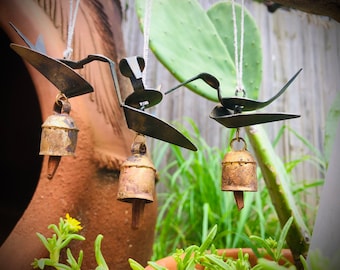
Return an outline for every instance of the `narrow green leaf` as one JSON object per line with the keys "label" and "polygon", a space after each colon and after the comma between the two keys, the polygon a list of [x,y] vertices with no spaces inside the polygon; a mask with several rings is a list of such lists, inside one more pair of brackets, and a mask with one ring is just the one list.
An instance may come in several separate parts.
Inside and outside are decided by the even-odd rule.
{"label": "narrow green leaf", "polygon": [[266,241],[266,240],[254,235],[252,235],[251,234],[250,239],[254,240],[258,243],[258,247],[263,248],[264,248],[266,252],[267,252],[270,257],[275,258],[275,255],[272,249],[268,244]]}
{"label": "narrow green leaf", "polygon": [[49,242],[46,238],[45,236],[40,233],[36,233],[36,234],[43,244],[48,251],[51,252],[53,247],[52,248]]}
{"label": "narrow green leaf", "polygon": [[229,269],[233,269],[225,262],[224,262],[220,256],[217,256],[213,254],[206,254],[205,257],[209,259],[213,264],[218,266],[222,269],[228,270]]}
{"label": "narrow green leaf", "polygon": [[132,270],[144,270],[145,268],[136,261],[134,259],[130,258],[128,260],[130,266]]}
{"label": "narrow green leaf", "polygon": [[278,241],[276,253],[275,258],[278,260],[281,256],[281,252],[283,247],[286,240],[287,235],[290,228],[292,224],[294,218],[292,217],[290,217],[285,224],[282,230]]}
{"label": "narrow green leaf", "polygon": [[167,268],[156,264],[157,263],[152,262],[148,262],[148,264],[154,268],[156,270],[169,270]]}
{"label": "narrow green leaf", "polygon": [[203,252],[207,250],[211,245],[212,244],[217,232],[217,225],[216,223],[210,231],[205,241],[203,242],[199,248],[198,252],[202,253]]}
{"label": "narrow green leaf", "polygon": [[[95,255],[96,261],[98,265],[99,266],[95,269],[98,270],[109,270],[109,269],[107,265],[105,260],[101,251],[101,242],[103,238],[103,236],[102,234],[98,234],[95,240],[94,247],[95,251]],[[98,268],[99,267],[101,268]]]}
{"label": "narrow green leaf", "polygon": [[183,265],[185,265],[189,264],[190,259],[193,257],[194,257],[196,251],[197,252],[199,248],[199,247],[195,245],[194,245],[187,247],[184,252],[185,255],[183,259]]}
{"label": "narrow green leaf", "polygon": [[[259,258],[257,263],[259,266],[258,270],[259,269],[266,270],[287,270],[287,268],[278,264],[277,262],[268,260],[264,258]],[[291,270],[293,270],[292,268]]]}

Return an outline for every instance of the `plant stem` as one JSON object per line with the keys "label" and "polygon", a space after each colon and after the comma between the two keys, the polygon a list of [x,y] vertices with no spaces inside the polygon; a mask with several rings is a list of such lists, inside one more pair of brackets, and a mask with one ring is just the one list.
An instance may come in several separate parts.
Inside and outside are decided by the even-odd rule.
{"label": "plant stem", "polygon": [[288,245],[292,252],[297,269],[303,269],[299,256],[302,255],[306,258],[309,246],[310,234],[297,208],[291,191],[288,185],[288,175],[280,158],[276,154],[268,137],[264,129],[259,125],[255,126],[247,127],[245,129],[251,145],[255,154],[258,164],[262,171],[263,177],[280,222],[282,228],[291,216],[294,218],[286,239]]}
{"label": "plant stem", "polygon": [[[54,264],[58,264],[59,262],[60,254],[61,250],[60,246],[61,246],[64,239],[63,235],[61,232],[58,236],[57,241],[52,251],[51,253],[50,251],[50,256],[51,262],[52,260]],[[56,268],[58,269],[57,266]]]}

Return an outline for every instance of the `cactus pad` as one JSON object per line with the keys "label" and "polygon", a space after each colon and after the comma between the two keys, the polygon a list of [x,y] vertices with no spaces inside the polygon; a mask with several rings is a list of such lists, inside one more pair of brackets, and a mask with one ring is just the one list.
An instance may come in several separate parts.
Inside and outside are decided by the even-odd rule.
{"label": "cactus pad", "polygon": [[[208,11],[204,10],[196,0],[153,0],[150,16],[149,33],[149,46],[156,57],[178,81],[182,82],[202,72],[209,73],[217,78],[220,83],[222,96],[226,97],[235,95],[236,83],[236,72],[234,60],[234,35],[231,4],[226,2],[220,2],[213,5]],[[257,97],[262,75],[262,58],[260,34],[256,25],[249,12],[245,10],[244,30],[245,28],[244,43],[243,72],[243,81],[247,95],[252,98]],[[186,85],[190,90],[212,101],[218,101],[216,91],[202,81],[198,80]],[[145,0],[136,0],[135,5],[141,28],[143,31]],[[235,4],[236,13],[238,24],[238,34],[240,32],[241,5]]]}

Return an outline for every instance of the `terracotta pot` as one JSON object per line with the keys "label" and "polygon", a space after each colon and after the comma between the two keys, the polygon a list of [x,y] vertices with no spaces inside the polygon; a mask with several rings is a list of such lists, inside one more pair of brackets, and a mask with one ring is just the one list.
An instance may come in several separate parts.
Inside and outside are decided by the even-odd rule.
{"label": "terracotta pot", "polygon": [[[160,265],[161,266],[165,267],[169,270],[175,270],[177,269],[177,265],[175,260],[172,256],[168,256],[168,257],[163,258],[156,261],[156,263]],[[218,250],[218,254],[222,254],[224,253],[227,257],[231,257],[232,258],[237,259],[238,257],[239,248],[233,248],[229,249],[220,249]],[[251,248],[242,248],[243,254],[248,253],[249,255],[249,261],[251,265],[252,266],[256,265],[257,262],[257,258]],[[288,249],[283,249],[282,253],[284,254],[282,255],[292,263],[294,263],[293,257],[291,251]],[[204,267],[197,264],[196,269],[200,270],[204,269]],[[149,270],[153,270],[153,268],[154,267],[148,266],[144,269]],[[266,258],[270,259],[270,257],[266,255]],[[280,263],[284,263],[283,261]]]}

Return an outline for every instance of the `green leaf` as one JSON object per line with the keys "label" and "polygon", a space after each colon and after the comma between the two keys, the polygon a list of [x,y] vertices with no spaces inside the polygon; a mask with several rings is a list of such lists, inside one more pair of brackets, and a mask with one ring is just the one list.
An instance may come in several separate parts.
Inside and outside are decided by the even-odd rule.
{"label": "green leaf", "polygon": [[134,259],[130,258],[128,260],[130,266],[132,270],[144,270],[145,268],[136,261]]}
{"label": "green leaf", "polygon": [[266,241],[266,240],[254,235],[252,235],[251,234],[250,239],[254,240],[258,243],[258,247],[260,248],[264,248],[266,252],[267,252],[270,257],[275,258],[275,255],[273,251]]}
{"label": "green leaf", "polygon": [[[287,270],[287,269],[286,267],[279,265],[277,262],[265,259],[266,258],[259,258],[257,263],[258,267],[255,269],[268,270]],[[287,268],[290,269],[292,270],[295,269],[295,266],[292,266],[292,269],[291,267]]]}
{"label": "green leaf", "polygon": [[202,253],[208,249],[211,245],[212,244],[217,232],[217,225],[216,223],[210,231],[207,237],[204,242],[203,242],[199,248],[198,252],[201,253]]}
{"label": "green leaf", "polygon": [[68,234],[67,236],[60,246],[59,249],[65,248],[70,242],[72,240],[77,240],[84,241],[85,239],[86,238],[78,234]]}
{"label": "green leaf", "polygon": [[277,261],[279,260],[281,256],[281,252],[283,247],[286,240],[287,235],[290,228],[292,224],[294,218],[292,217],[290,217],[285,224],[282,230],[278,241],[275,257]]}
{"label": "green leaf", "polygon": [[46,238],[45,236],[40,233],[36,233],[36,234],[43,244],[48,251],[50,252],[54,249],[53,248],[50,243]]}
{"label": "green leaf", "polygon": [[109,270],[109,269],[107,265],[105,260],[101,251],[101,242],[103,238],[103,236],[102,234],[98,234],[97,236],[94,244],[95,254],[96,261],[98,265],[96,268],[96,270]]}
{"label": "green leaf", "polygon": [[220,256],[217,256],[213,254],[206,254],[205,257],[209,259],[213,264],[213,265],[217,265],[218,266],[222,269],[228,270],[226,269],[232,269],[227,263],[222,260]]}
{"label": "green leaf", "polygon": [[[67,252],[66,250],[67,256],[67,261],[71,267],[72,270],[79,270],[81,269],[82,257],[83,257],[83,253],[82,249],[79,253],[79,257],[78,260],[75,259],[71,252],[70,248],[67,248]],[[80,261],[79,258],[80,258],[81,258]]]}
{"label": "green leaf", "polygon": [[50,259],[47,259],[44,258],[40,259],[35,259],[33,263],[32,264],[32,265],[34,269],[38,268],[40,269],[44,269],[45,265],[46,265],[46,261],[49,260],[50,262]]}
{"label": "green leaf", "polygon": [[182,261],[183,261],[183,265],[188,265],[190,260],[195,254],[195,252],[197,252],[199,248],[198,246],[194,245],[187,247],[184,252],[185,255]]}
{"label": "green leaf", "polygon": [[48,227],[48,229],[52,229],[59,237],[61,234],[59,228],[58,229],[57,225],[53,224],[50,224]]}

